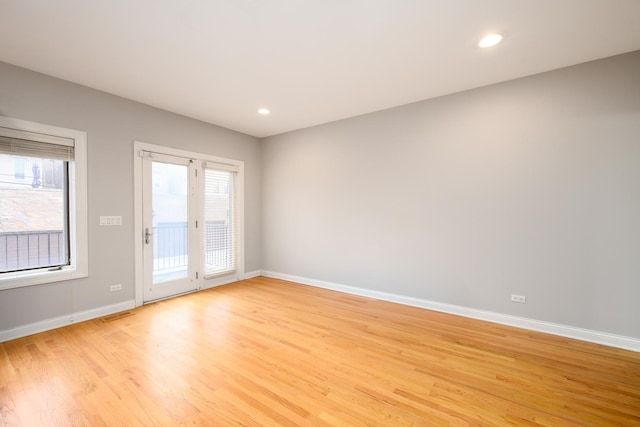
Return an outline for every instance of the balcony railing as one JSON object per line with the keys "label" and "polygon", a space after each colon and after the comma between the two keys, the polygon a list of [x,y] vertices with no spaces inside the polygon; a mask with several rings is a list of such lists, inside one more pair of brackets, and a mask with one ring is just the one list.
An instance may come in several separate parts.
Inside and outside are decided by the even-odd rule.
{"label": "balcony railing", "polygon": [[65,240],[63,230],[48,230],[49,231],[14,232],[0,233],[0,272],[14,271],[48,267],[57,266],[67,264],[68,261],[65,254]]}
{"label": "balcony railing", "polygon": [[[47,230],[49,231],[0,233],[0,272],[14,271],[63,265],[67,263],[65,252],[65,238],[62,230]],[[182,269],[188,267],[188,235],[186,222],[172,222],[170,223],[160,223],[153,228],[154,238],[154,272]],[[206,221],[205,263],[215,269],[230,268],[233,261],[231,250],[232,231],[230,226],[223,221]]]}
{"label": "balcony railing", "polygon": [[[163,222],[153,227],[154,239],[154,272],[173,271],[188,267],[188,231],[186,222]],[[230,248],[231,247],[232,231],[230,226],[223,221],[207,221],[205,227],[205,261],[208,266],[213,266],[217,269],[230,268],[233,260]]]}
{"label": "balcony railing", "polygon": [[153,229],[154,258],[153,271],[156,272],[179,269],[188,266],[188,243],[187,222],[166,222],[157,224]]}

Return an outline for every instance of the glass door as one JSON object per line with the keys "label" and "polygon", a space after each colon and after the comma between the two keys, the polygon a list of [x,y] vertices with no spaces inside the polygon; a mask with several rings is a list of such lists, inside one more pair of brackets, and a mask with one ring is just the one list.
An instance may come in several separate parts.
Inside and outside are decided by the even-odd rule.
{"label": "glass door", "polygon": [[198,288],[197,271],[198,260],[192,255],[197,253],[196,217],[196,166],[193,160],[161,154],[144,152],[143,159],[143,235],[144,282],[143,301],[148,302],[192,291]]}

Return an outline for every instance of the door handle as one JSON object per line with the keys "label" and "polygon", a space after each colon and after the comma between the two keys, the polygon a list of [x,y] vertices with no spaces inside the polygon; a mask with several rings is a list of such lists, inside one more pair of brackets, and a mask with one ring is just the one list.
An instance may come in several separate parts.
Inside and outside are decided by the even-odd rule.
{"label": "door handle", "polygon": [[145,229],[145,244],[149,244],[150,243],[150,239],[153,233],[150,232],[148,227],[146,228]]}

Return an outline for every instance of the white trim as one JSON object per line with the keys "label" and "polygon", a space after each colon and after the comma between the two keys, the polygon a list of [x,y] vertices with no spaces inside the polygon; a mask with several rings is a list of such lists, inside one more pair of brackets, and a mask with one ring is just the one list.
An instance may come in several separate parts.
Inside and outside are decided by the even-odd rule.
{"label": "white trim", "polygon": [[84,134],[84,132],[59,127],[45,124],[18,119],[4,116],[0,116],[0,127],[11,129],[23,130],[37,134],[49,135],[49,136],[61,138],[74,139],[79,132]]}
{"label": "white trim", "polygon": [[88,277],[88,249],[87,182],[88,178],[87,169],[87,133],[82,131],[0,116],[0,127],[3,131],[12,130],[14,136],[22,132],[28,132],[35,140],[52,141],[61,138],[73,141],[74,147],[74,160],[69,169],[69,220],[70,226],[69,233],[70,243],[71,265],[62,267],[60,271],[50,271],[43,269],[20,272],[3,273],[0,279],[0,290],[9,289]]}
{"label": "white trim", "polygon": [[261,276],[262,275],[262,271],[260,270],[253,270],[255,271],[245,272],[243,279],[250,279]]}
{"label": "white trim", "polygon": [[222,164],[236,166],[239,168],[244,165],[245,162],[206,154],[168,147],[160,145],[152,144],[139,141],[134,141],[134,154],[141,150],[147,152],[160,154],[164,154],[177,157],[182,157],[186,159],[202,160]]}
{"label": "white trim", "polygon": [[483,310],[400,295],[384,292],[371,290],[281,273],[262,270],[262,276],[290,281],[312,286],[376,299],[427,309],[461,316],[555,335],[633,351],[640,352],[640,339],[570,326]]}
{"label": "white trim", "polygon": [[135,303],[136,307],[143,305],[144,268],[143,263],[143,207],[142,158],[147,153],[155,153],[196,160],[196,164],[203,161],[231,167],[238,171],[236,178],[237,201],[236,199],[238,254],[237,274],[217,280],[213,279],[205,279],[202,270],[199,276],[199,289],[205,289],[243,279],[245,251],[244,238],[244,161],[225,158],[158,145],[133,140],[134,170],[134,255]]}
{"label": "white trim", "polygon": [[[227,159],[213,162],[201,156],[198,160],[202,162],[202,179],[199,181],[201,186],[199,191],[204,195],[204,181],[205,169],[209,168],[233,172],[233,190],[235,194],[235,207],[234,211],[236,224],[235,229],[237,249],[236,260],[236,266],[232,271],[215,273],[210,275],[203,275],[200,283],[202,289],[207,289],[241,280],[244,278],[244,187],[244,162]],[[205,208],[204,204],[205,200],[202,196],[200,208],[203,215]],[[205,247],[203,238],[201,247]]]}
{"label": "white trim", "polygon": [[21,326],[11,329],[0,331],[0,342],[4,342],[15,339],[58,328],[72,324],[89,320],[116,313],[135,308],[135,300],[128,301],[74,313]]}
{"label": "white trim", "polygon": [[143,263],[144,263],[143,242],[144,237],[143,226],[143,184],[142,180],[143,162],[143,157],[142,148],[140,148],[140,143],[134,142],[133,146],[134,154],[134,225],[134,293],[135,307],[143,306],[144,291],[143,293],[144,280]]}

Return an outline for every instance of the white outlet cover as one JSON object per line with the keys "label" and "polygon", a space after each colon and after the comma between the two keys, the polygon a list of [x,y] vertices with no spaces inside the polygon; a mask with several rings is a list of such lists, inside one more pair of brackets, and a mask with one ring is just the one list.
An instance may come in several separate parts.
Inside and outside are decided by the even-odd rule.
{"label": "white outlet cover", "polygon": [[517,295],[513,294],[512,296],[511,294],[511,301],[517,303],[526,303],[526,297],[521,295]]}

